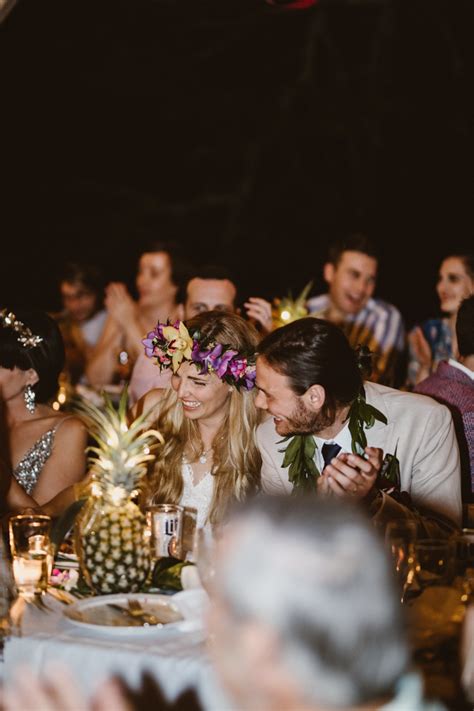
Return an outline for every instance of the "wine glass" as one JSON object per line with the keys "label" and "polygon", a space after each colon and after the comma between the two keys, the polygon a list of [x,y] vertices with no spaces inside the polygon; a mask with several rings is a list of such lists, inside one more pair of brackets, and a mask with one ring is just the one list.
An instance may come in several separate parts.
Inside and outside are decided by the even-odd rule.
{"label": "wine glass", "polygon": [[461,533],[456,534],[452,539],[455,551],[455,573],[459,581],[466,596],[466,602],[472,602],[474,594],[474,529],[463,528]]}
{"label": "wine glass", "polygon": [[415,547],[417,532],[417,526],[415,521],[407,519],[396,519],[388,523],[386,528],[385,539],[387,547],[393,561],[395,572],[400,585],[401,593],[401,603],[405,602],[408,593],[414,594],[417,590],[416,579],[416,573],[417,569]]}
{"label": "wine glass", "polygon": [[200,580],[202,585],[208,594],[211,594],[213,589],[216,570],[215,564],[216,562],[216,540],[211,529],[207,527],[198,529],[196,539],[196,549],[194,555],[196,562]]}
{"label": "wine glass", "polygon": [[454,549],[453,542],[449,540],[439,539],[419,539],[416,544],[416,551],[418,579],[422,589],[434,586],[447,586],[451,582],[454,571],[453,567],[454,563]]}

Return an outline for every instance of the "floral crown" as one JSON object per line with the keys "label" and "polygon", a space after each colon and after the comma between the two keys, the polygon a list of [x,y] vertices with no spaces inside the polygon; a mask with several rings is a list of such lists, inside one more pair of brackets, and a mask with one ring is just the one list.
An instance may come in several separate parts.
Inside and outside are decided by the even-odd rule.
{"label": "floral crown", "polygon": [[229,346],[220,344],[202,337],[197,328],[191,335],[183,322],[178,320],[173,325],[169,322],[165,324],[158,323],[155,329],[147,334],[146,338],[142,340],[146,356],[155,359],[161,371],[170,367],[175,374],[183,360],[193,363],[198,368],[200,373],[214,373],[222,380],[238,388],[242,387],[250,391],[255,385],[256,372],[255,367],[255,354],[249,355],[240,354]]}
{"label": "floral crown", "polygon": [[8,312],[6,308],[0,311],[0,324],[6,328],[12,328],[17,334],[17,341],[25,348],[35,347],[43,341],[43,337],[34,335],[30,329],[24,325],[24,323],[18,320],[13,312]]}

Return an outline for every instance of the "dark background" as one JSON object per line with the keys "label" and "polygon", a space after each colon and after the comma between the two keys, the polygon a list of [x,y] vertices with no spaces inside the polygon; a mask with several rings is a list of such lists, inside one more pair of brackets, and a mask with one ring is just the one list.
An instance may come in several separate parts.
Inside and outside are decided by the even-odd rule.
{"label": "dark background", "polygon": [[270,297],[298,291],[311,279],[315,280],[314,294],[324,289],[320,271],[329,241],[345,231],[367,230],[380,245],[382,260],[377,294],[399,305],[409,324],[436,312],[435,277],[441,257],[456,250],[472,251],[473,218],[472,207],[474,44],[474,3],[470,0],[327,0],[307,11],[281,11],[260,0],[84,0],[20,0],[0,29],[1,304],[33,304],[49,309],[58,307],[56,272],[65,259],[96,260],[111,278],[132,281],[139,242],[149,236],[180,239],[194,261],[224,262],[232,267],[245,293]]}

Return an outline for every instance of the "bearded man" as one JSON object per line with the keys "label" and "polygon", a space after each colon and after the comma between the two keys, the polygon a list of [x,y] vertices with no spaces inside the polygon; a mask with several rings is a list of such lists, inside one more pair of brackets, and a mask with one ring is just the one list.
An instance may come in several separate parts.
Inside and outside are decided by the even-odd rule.
{"label": "bearded man", "polygon": [[447,408],[426,397],[400,391],[363,380],[364,355],[353,350],[341,329],[328,321],[309,317],[294,322],[269,334],[259,345],[257,364],[257,405],[274,417],[260,425],[257,435],[262,458],[262,489],[268,493],[291,493],[295,490],[315,490],[323,496],[350,497],[364,503],[373,517],[381,524],[390,518],[403,516],[416,518],[423,535],[449,535],[461,522],[462,513],[459,452],[451,415]]}

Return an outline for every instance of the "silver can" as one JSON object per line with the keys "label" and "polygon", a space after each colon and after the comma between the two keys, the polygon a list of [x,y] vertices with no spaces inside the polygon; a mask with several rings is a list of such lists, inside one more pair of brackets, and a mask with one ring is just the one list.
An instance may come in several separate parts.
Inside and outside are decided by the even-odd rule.
{"label": "silver can", "polygon": [[150,530],[151,540],[151,549],[156,559],[171,556],[177,558],[182,558],[183,507],[179,505],[171,504],[160,504],[147,507],[146,512],[148,525]]}

